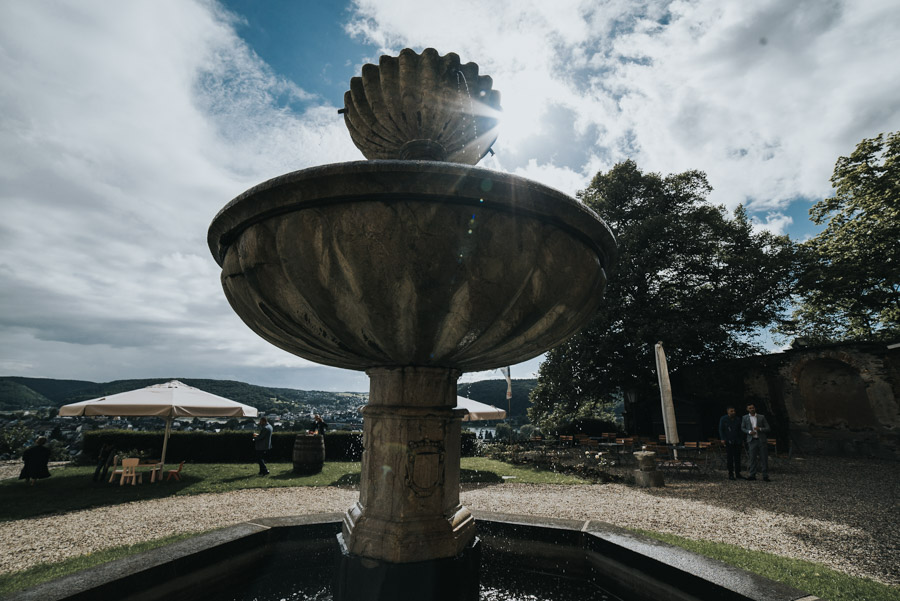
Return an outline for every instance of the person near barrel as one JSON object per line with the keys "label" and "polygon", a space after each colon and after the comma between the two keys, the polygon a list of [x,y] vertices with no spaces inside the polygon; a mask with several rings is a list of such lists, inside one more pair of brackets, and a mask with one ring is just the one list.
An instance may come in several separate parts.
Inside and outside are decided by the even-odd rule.
{"label": "person near barrel", "polygon": [[272,437],[273,429],[266,417],[261,417],[259,421],[260,429],[258,433],[254,433],[254,448],[259,468],[259,475],[264,476],[270,473],[265,462],[268,452],[272,447]]}
{"label": "person near barrel", "polygon": [[314,425],[314,432],[315,434],[324,436],[328,428],[327,425],[319,414],[315,414],[314,417],[315,422]]}
{"label": "person near barrel", "polygon": [[29,484],[33,486],[38,479],[47,478],[51,475],[48,468],[48,464],[50,457],[50,450],[45,446],[48,439],[44,436],[39,436],[36,440],[34,445],[25,450],[22,456],[24,465],[18,478],[28,480]]}

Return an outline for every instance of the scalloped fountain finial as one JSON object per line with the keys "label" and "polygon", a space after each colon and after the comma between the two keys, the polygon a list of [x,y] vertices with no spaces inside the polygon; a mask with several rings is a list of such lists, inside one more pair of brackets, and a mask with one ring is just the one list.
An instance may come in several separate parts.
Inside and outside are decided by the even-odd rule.
{"label": "scalloped fountain finial", "polygon": [[401,51],[398,57],[380,56],[379,65],[363,65],[361,77],[353,77],[344,98],[345,107],[341,111],[353,141],[368,159],[436,160],[474,165],[489,151],[497,136],[498,117],[500,109],[500,93],[492,88],[492,77],[478,74],[478,65],[472,62],[462,65],[457,54],[451,52],[441,57],[434,48],[427,48],[420,55],[408,48]]}

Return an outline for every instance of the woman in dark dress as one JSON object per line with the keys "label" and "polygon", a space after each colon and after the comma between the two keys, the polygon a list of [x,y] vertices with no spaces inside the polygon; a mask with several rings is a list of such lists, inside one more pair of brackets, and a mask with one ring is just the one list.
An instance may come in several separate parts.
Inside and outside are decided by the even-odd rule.
{"label": "woman in dark dress", "polygon": [[41,436],[37,438],[35,445],[25,450],[22,457],[24,462],[24,466],[19,476],[19,479],[27,479],[32,487],[37,479],[50,477],[50,473],[48,467],[48,463],[50,456],[50,451],[45,445],[47,441],[47,437]]}

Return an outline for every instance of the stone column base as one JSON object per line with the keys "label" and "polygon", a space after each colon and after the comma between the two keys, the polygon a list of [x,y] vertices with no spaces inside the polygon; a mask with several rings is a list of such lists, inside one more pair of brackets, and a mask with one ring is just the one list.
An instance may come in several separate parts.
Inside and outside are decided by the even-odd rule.
{"label": "stone column base", "polygon": [[395,563],[353,555],[348,550],[341,533],[337,537],[341,551],[332,589],[334,601],[478,601],[479,597],[481,548],[479,539],[475,538],[455,557],[425,561],[402,563]]}
{"label": "stone column base", "polygon": [[399,563],[452,557],[462,552],[475,536],[475,521],[468,509],[460,505],[446,515],[425,516],[399,521],[395,519],[373,516],[358,502],[343,515],[343,533],[348,535],[347,544],[350,552],[357,555]]}
{"label": "stone column base", "polygon": [[362,411],[364,418],[364,449],[361,461],[360,499],[346,512],[343,522],[343,535],[349,554],[384,562],[413,563],[457,557],[475,537],[475,523],[469,511],[459,504],[459,487],[461,420],[466,411],[456,409],[456,382],[460,374],[457,370],[446,368],[405,367],[401,368],[373,368],[367,372],[370,378],[369,404]]}
{"label": "stone column base", "polygon": [[647,471],[635,470],[633,473],[636,485],[642,487],[660,487],[665,486],[662,472],[658,471]]}

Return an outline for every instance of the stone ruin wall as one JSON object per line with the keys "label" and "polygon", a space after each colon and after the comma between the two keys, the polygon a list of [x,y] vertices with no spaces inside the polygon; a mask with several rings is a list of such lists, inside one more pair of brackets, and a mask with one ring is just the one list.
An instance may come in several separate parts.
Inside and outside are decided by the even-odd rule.
{"label": "stone ruin wall", "polygon": [[723,415],[726,404],[734,404],[742,415],[746,405],[752,402],[771,420],[780,451],[791,446],[793,454],[859,456],[900,460],[900,348],[888,349],[887,345],[866,343],[792,349],[786,352],[685,368],[672,375],[675,395],[689,399],[702,408],[705,434],[714,437],[718,416]]}

